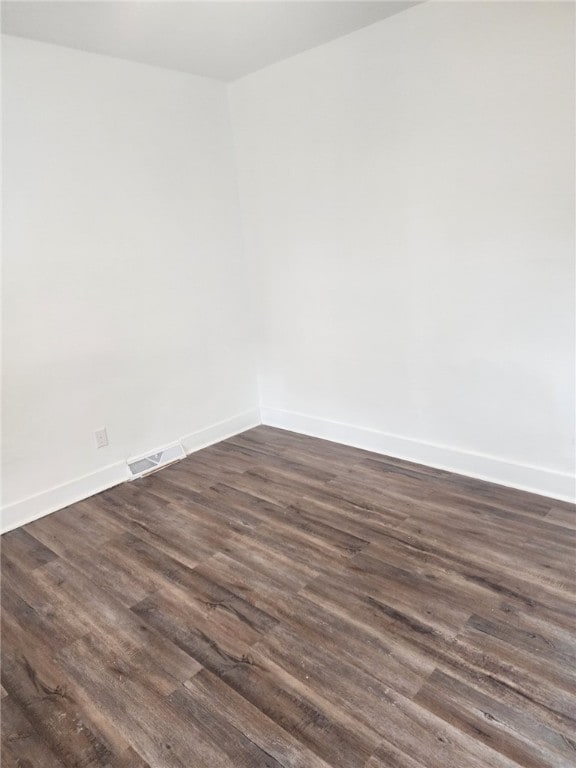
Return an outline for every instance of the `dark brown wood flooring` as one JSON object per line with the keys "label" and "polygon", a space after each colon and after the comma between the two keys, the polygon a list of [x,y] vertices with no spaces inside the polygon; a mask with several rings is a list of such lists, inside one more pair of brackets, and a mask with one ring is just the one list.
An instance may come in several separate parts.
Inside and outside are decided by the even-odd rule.
{"label": "dark brown wood flooring", "polygon": [[572,505],[268,427],[259,427],[200,452],[143,480],[119,486],[5,535],[2,540],[3,606],[2,669],[3,767],[212,768],[499,768],[576,766],[576,645],[573,595],[576,515]]}

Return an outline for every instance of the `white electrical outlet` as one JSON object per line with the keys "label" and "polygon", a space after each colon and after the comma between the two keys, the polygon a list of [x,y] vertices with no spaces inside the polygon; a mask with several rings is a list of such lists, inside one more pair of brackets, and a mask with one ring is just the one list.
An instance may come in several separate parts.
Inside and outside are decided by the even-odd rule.
{"label": "white electrical outlet", "polygon": [[96,430],[95,435],[97,448],[102,448],[108,446],[108,438],[106,428],[101,428],[103,429]]}

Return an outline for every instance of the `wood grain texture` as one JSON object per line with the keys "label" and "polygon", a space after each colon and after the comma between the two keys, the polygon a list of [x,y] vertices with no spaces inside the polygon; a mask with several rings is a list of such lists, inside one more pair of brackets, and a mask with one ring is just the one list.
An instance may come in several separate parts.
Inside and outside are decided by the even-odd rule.
{"label": "wood grain texture", "polygon": [[368,452],[267,427],[259,427],[199,452],[149,477],[114,488],[5,535],[2,539],[2,766],[34,768],[560,768],[576,765],[576,655],[574,583],[576,509],[571,505]]}

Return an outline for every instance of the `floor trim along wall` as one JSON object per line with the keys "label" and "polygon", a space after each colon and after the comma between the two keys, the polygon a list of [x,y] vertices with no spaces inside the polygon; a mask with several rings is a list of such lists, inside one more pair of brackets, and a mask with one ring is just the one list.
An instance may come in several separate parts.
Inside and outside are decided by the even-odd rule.
{"label": "floor trim along wall", "polygon": [[[122,461],[100,468],[94,472],[49,489],[43,492],[3,507],[1,515],[2,523],[0,532],[4,533],[112,487],[128,480],[129,474],[126,462]],[[261,424],[259,410],[254,408],[182,437],[179,440],[188,454]],[[152,448],[146,453],[153,453],[161,449],[161,446]]]}
{"label": "floor trim along wall", "polygon": [[[535,493],[573,503],[576,498],[576,478],[572,475],[543,468],[514,463],[494,457],[427,443],[378,431],[323,419],[299,413],[264,407],[251,409],[180,438],[187,454],[189,454],[261,424],[280,428],[380,453]],[[128,480],[129,474],[125,461],[100,468],[92,473],[6,506],[2,510],[2,533],[13,529]],[[147,452],[153,453],[162,447],[156,447]]]}
{"label": "floor trim along wall", "polygon": [[495,457],[423,442],[387,433],[320,418],[291,411],[261,407],[261,419],[263,424],[288,430],[415,462],[503,485],[574,503],[576,496],[576,476],[543,468],[515,463]]}
{"label": "floor trim along wall", "polygon": [[252,428],[261,424],[260,412],[259,408],[255,407],[230,418],[211,425],[203,429],[180,438],[180,442],[182,443],[187,454],[191,453]]}

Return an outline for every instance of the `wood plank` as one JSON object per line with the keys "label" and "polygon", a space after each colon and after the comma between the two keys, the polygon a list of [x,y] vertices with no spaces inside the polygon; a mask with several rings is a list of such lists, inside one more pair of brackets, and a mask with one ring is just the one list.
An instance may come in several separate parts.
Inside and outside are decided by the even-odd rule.
{"label": "wood plank", "polygon": [[564,531],[567,529],[576,530],[576,511],[572,506],[565,505],[561,507],[558,505],[554,504],[546,516],[546,521],[558,526]]}
{"label": "wood plank", "polygon": [[232,764],[217,744],[194,723],[186,720],[176,708],[151,685],[143,670],[128,669],[119,665],[115,655],[91,636],[87,636],[61,651],[58,657],[59,664],[75,680],[86,689],[90,690],[92,699],[99,710],[107,712],[109,717],[119,724],[124,738],[137,747],[138,753],[153,767],[161,765],[167,768],[189,768],[191,756],[200,765],[231,768]]}
{"label": "wood plank", "polygon": [[123,753],[113,757],[111,761],[106,766],[106,768],[151,768],[150,764],[143,759],[135,750],[130,747]]}
{"label": "wood plank", "polygon": [[[419,689],[425,679],[434,669],[435,663],[429,661],[424,654],[382,636],[348,618],[310,600],[303,594],[278,589],[270,585],[268,577],[255,576],[255,571],[224,555],[219,554],[199,569],[203,572],[215,573],[221,583],[233,583],[236,590],[247,594],[257,605],[276,617],[279,628],[289,628],[303,639],[335,653],[344,660],[356,665],[400,692],[412,695]],[[269,631],[269,636],[276,635],[276,626]]]}
{"label": "wood plank", "polygon": [[2,538],[2,569],[5,574],[15,564],[26,571],[30,571],[51,561],[57,557],[56,553],[29,534],[24,528],[19,528],[5,534]]}
{"label": "wood plank", "polygon": [[510,707],[474,688],[467,685],[437,669],[416,696],[415,701],[454,725],[527,768],[568,768],[573,765],[576,754],[576,743],[569,737],[559,734],[524,711]]}
{"label": "wood plank", "polygon": [[20,768],[64,768],[64,764],[59,760],[41,737],[37,730],[28,719],[21,706],[11,698],[2,700],[1,713],[2,727],[4,736],[2,746],[2,763],[5,767],[12,766]]}
{"label": "wood plank", "polygon": [[246,735],[249,739],[286,768],[328,768],[328,763],[304,746],[298,738],[278,724],[222,680],[205,669],[185,684],[195,700],[202,702],[207,706],[215,707],[227,720],[235,728]]}
{"label": "wood plank", "polygon": [[[45,743],[48,752],[53,752],[64,765],[104,765],[115,753],[125,751],[129,746],[109,719],[104,716],[93,701],[92,695],[79,686],[54,659],[54,650],[45,642],[49,635],[38,637],[29,633],[23,634],[24,619],[17,620],[5,610],[2,632],[2,683],[9,695],[7,700],[12,700],[22,709],[41,742]],[[3,740],[7,734],[3,729]]]}
{"label": "wood plank", "polygon": [[213,702],[202,702],[188,689],[181,687],[169,696],[170,702],[187,724],[192,722],[197,725],[202,734],[208,736],[228,757],[229,765],[250,768],[256,765],[266,768],[282,768],[282,764],[276,760],[273,756],[263,749],[224,718]]}
{"label": "wood plank", "polygon": [[138,481],[121,485],[6,534],[2,540],[2,724],[3,762],[10,768],[255,768],[560,768],[576,762],[576,604],[574,592],[575,509],[572,505],[404,461],[268,427],[256,427]]}

